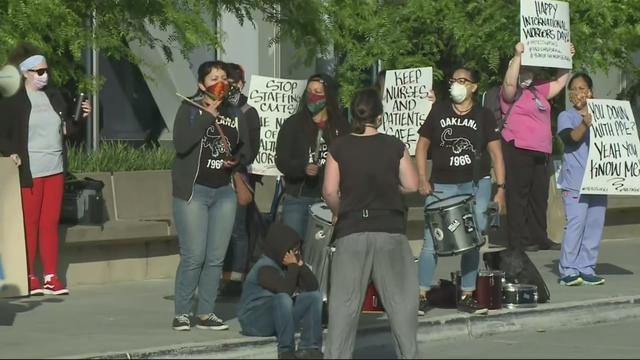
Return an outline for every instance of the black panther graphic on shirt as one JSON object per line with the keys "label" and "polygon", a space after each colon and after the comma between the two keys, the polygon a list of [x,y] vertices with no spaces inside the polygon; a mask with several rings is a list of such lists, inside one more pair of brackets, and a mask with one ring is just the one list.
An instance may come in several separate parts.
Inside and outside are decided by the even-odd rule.
{"label": "black panther graphic on shirt", "polygon": [[475,149],[474,149],[473,145],[469,139],[463,137],[455,138],[447,138],[447,136],[451,136],[453,134],[453,130],[450,128],[446,128],[442,133],[440,147],[450,147],[455,154],[458,154],[466,150],[470,150],[475,153]]}
{"label": "black panther graphic on shirt", "polygon": [[[479,164],[480,176],[487,176],[490,172],[490,157],[486,148],[488,142],[499,139],[499,134],[496,130],[496,121],[489,110],[478,105],[474,105],[473,109],[464,115],[458,115],[453,109],[451,102],[444,102],[433,107],[427,118],[418,131],[419,135],[430,140],[429,152],[432,162],[431,181],[435,183],[450,184],[456,184],[468,182],[473,180],[473,165],[476,161],[476,152],[480,151],[482,156]],[[481,136],[477,136],[478,131],[484,132]]]}
{"label": "black panther graphic on shirt", "polygon": [[206,131],[201,141],[200,162],[195,183],[213,188],[229,185],[231,180],[230,175],[232,171],[224,166],[224,161],[230,159],[235,152],[238,142],[238,129],[237,118],[231,118],[224,116],[219,116],[217,121],[224,134],[223,138],[213,123]]}

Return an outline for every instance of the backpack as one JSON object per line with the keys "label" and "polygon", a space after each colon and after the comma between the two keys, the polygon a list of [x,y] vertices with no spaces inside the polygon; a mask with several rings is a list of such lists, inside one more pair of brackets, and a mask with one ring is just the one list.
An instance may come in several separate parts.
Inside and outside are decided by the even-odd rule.
{"label": "backpack", "polygon": [[[496,120],[498,126],[498,130],[501,132],[515,104],[519,98],[522,94],[522,90],[518,88],[513,102],[509,106],[507,112],[503,114],[501,109],[500,96],[501,85],[496,85],[485,92],[482,97],[482,106],[488,108],[493,114]],[[535,91],[535,89],[532,85],[532,91]]]}

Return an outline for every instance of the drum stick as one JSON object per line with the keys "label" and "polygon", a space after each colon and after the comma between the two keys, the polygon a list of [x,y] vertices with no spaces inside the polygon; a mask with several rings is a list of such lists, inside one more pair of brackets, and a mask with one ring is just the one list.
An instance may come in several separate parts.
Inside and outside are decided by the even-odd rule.
{"label": "drum stick", "polygon": [[201,105],[195,102],[187,97],[184,96],[176,92],[176,95],[184,100],[185,100],[195,106],[205,111],[207,111],[207,109]]}

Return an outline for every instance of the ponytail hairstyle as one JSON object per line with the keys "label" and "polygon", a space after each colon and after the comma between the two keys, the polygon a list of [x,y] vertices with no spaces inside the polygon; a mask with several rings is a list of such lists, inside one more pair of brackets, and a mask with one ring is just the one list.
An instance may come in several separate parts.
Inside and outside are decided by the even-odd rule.
{"label": "ponytail hairstyle", "polygon": [[357,91],[351,103],[352,127],[352,133],[359,134],[363,134],[367,126],[374,127],[380,126],[377,123],[377,119],[383,112],[383,106],[377,88],[366,88]]}

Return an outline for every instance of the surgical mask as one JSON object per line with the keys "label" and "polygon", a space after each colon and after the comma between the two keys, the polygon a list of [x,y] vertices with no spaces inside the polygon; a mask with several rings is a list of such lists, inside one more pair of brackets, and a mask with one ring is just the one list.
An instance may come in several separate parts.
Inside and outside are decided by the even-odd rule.
{"label": "surgical mask", "polygon": [[522,88],[528,88],[532,83],[533,79],[531,78],[523,78],[519,76],[519,83]]}
{"label": "surgical mask", "polygon": [[463,85],[460,84],[456,82],[454,82],[450,87],[449,91],[450,93],[451,98],[453,102],[458,104],[464,101],[467,95],[467,88]]}
{"label": "surgical mask", "polygon": [[308,93],[307,96],[306,105],[311,114],[315,115],[319,113],[326,108],[326,100],[325,96],[313,93]]}
{"label": "surgical mask", "polygon": [[35,75],[32,82],[32,85],[35,89],[40,90],[45,87],[48,83],[48,75],[49,74],[45,73],[42,75]]}

